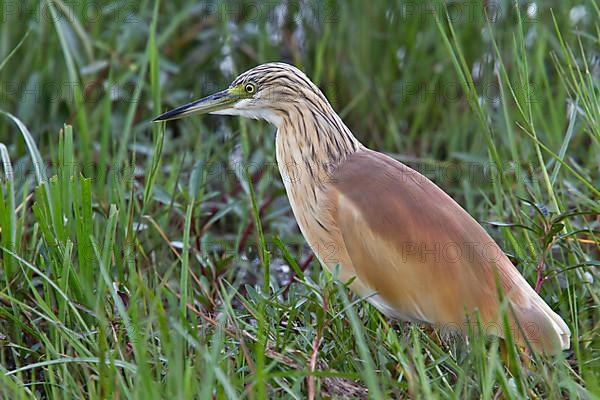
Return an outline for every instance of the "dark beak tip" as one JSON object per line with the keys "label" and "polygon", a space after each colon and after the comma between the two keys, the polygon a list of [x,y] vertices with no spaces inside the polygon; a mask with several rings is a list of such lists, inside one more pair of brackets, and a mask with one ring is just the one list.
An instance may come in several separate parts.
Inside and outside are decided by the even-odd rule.
{"label": "dark beak tip", "polygon": [[152,123],[167,121],[181,118],[189,114],[191,114],[200,107],[204,106],[205,107],[204,111],[200,110],[203,113],[210,113],[215,106],[219,106],[218,101],[224,99],[228,96],[227,89],[196,101],[177,107],[162,114],[152,119]]}
{"label": "dark beak tip", "polygon": [[179,113],[174,113],[175,110],[170,110],[156,117],[151,120],[152,123],[165,122],[171,119]]}

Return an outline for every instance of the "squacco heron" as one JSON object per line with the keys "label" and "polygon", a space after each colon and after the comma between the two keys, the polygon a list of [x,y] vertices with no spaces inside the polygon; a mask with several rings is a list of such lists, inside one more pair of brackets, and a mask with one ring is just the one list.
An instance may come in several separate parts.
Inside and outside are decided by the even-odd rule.
{"label": "squacco heron", "polygon": [[[387,316],[431,325],[467,335],[476,319],[488,334],[506,337],[506,325],[515,341],[522,345],[528,343],[537,351],[550,354],[569,348],[570,331],[567,325],[532,288],[486,231],[454,200],[425,176],[390,157],[367,148],[353,135],[316,85],[299,69],[284,63],[267,63],[248,70],[235,79],[227,89],[162,114],[153,121],[164,121],[202,113],[233,115],[266,120],[277,128],[276,157],[293,213],[304,237],[322,264],[331,271],[336,270],[341,281],[353,280],[349,286]],[[504,325],[502,315],[506,315],[510,323]]]}

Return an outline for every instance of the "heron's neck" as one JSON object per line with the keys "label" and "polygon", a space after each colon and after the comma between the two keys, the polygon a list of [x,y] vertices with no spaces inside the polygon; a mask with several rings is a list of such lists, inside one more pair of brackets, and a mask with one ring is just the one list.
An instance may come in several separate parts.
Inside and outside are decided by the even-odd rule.
{"label": "heron's neck", "polygon": [[[300,105],[293,104],[287,111],[278,127],[276,146],[277,159],[282,178],[286,181],[315,186],[320,186],[326,183],[337,166],[349,156],[364,147],[354,136],[328,103],[321,102],[316,106],[304,107]],[[302,182],[298,182],[301,178]]]}

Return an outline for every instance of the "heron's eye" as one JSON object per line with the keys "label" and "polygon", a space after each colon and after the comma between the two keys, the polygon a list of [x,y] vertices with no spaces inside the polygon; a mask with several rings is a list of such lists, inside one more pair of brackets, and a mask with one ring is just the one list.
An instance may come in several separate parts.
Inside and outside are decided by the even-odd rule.
{"label": "heron's eye", "polygon": [[247,83],[244,88],[245,92],[249,94],[254,94],[256,90],[256,86],[255,85],[251,83]]}

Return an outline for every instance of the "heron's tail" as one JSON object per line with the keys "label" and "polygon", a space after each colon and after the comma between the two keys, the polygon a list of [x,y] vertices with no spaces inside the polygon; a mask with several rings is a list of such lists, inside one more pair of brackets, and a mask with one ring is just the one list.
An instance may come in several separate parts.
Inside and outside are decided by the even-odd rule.
{"label": "heron's tail", "polygon": [[562,318],[549,307],[539,295],[534,292],[528,307],[518,306],[513,304],[513,310],[519,326],[514,328],[512,334],[516,341],[521,345],[525,345],[525,337],[535,350],[547,354],[556,354],[570,347],[570,338],[571,334],[570,330]]}

